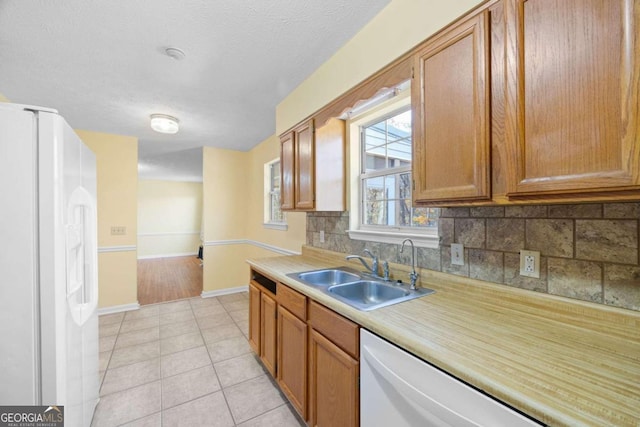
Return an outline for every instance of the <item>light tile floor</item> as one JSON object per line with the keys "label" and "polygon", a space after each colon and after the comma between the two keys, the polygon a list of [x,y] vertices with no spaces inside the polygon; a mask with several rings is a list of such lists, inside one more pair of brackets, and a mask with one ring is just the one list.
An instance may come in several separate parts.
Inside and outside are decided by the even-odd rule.
{"label": "light tile floor", "polygon": [[298,426],[304,425],[252,352],[248,343],[248,293],[240,293],[212,298],[195,298],[146,306],[136,311],[100,316],[100,368],[101,382],[100,399],[91,426],[198,426],[241,426],[245,427]]}

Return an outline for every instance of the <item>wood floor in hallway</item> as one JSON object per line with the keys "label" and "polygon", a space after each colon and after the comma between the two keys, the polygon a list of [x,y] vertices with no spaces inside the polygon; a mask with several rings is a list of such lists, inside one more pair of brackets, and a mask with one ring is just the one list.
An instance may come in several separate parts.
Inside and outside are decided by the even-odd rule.
{"label": "wood floor in hallway", "polygon": [[199,296],[203,290],[201,261],[195,256],[188,256],[184,257],[175,257],[138,260],[138,304],[144,305]]}

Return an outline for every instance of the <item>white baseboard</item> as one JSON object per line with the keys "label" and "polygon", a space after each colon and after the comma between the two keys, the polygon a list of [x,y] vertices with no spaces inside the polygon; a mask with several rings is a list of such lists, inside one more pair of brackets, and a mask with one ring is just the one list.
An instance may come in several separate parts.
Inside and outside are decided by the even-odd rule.
{"label": "white baseboard", "polygon": [[238,286],[239,287],[228,288],[217,290],[207,291],[203,291],[201,295],[202,298],[207,298],[219,296],[232,294],[244,292],[248,292],[248,285]]}
{"label": "white baseboard", "polygon": [[129,311],[136,310],[140,309],[140,305],[137,301],[136,303],[127,304],[100,308],[97,311],[99,316],[102,315],[117,313]]}
{"label": "white baseboard", "polygon": [[166,254],[152,255],[138,256],[137,260],[146,259],[169,258],[174,257],[195,256],[197,256],[197,252],[186,252],[182,253],[176,253]]}

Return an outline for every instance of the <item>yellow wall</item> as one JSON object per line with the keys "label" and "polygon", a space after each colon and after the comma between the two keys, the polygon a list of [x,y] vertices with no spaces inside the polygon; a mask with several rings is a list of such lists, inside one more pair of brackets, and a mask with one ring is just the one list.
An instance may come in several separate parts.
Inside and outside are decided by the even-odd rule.
{"label": "yellow wall", "polygon": [[279,140],[276,136],[272,136],[255,147],[249,153],[250,168],[252,176],[250,182],[247,215],[247,230],[249,239],[299,253],[306,239],[306,214],[290,212],[285,215],[288,227],[287,231],[268,229],[264,228],[264,164],[280,157],[280,145]]}
{"label": "yellow wall", "polygon": [[264,175],[264,163],[279,157],[279,141],[275,136],[264,141],[249,152],[242,152],[205,147],[203,151],[203,182],[204,234],[206,245],[204,251],[203,292],[216,291],[246,285],[249,279],[249,268],[245,259],[280,255],[278,253],[256,246],[256,242],[299,253],[305,241],[306,215],[302,213],[287,213],[288,231],[265,229],[263,225],[264,207],[263,203]]}
{"label": "yellow wall", "polygon": [[[249,154],[245,152],[205,147],[203,151],[203,209],[204,241],[210,243],[219,244],[224,241],[246,239],[246,227],[248,190],[251,172],[247,165]],[[206,246],[204,252],[203,291],[205,292],[246,285],[248,281],[248,276],[242,273],[241,266],[245,258],[242,244],[232,244],[234,245]]]}
{"label": "yellow wall", "polygon": [[202,214],[202,183],[196,182],[184,182],[153,180],[139,180],[138,185],[138,258],[149,258],[153,257],[187,255],[196,253],[200,244],[200,234]]}
{"label": "yellow wall", "polygon": [[282,101],[276,108],[276,135],[280,134],[388,64],[470,9],[483,1],[481,0],[458,0],[454,1],[436,0],[392,0],[390,4],[377,15],[337,52]]}
{"label": "yellow wall", "polygon": [[[137,303],[137,256],[135,250],[118,250],[118,247],[135,247],[137,243],[137,167],[138,155],[137,138],[125,136],[77,130],[77,134],[96,153],[97,165],[99,272],[99,307],[105,307]],[[126,235],[111,236],[111,226],[126,226]],[[117,252],[102,252],[107,247],[111,247]]]}

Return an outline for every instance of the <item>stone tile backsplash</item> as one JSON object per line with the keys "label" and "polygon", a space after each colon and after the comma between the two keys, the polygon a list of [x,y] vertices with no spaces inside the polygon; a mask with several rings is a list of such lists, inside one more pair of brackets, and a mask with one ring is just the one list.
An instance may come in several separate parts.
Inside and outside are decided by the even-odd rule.
{"label": "stone tile backsplash", "polygon": [[[639,252],[640,202],[623,203],[447,208],[440,209],[439,230],[441,245],[439,249],[416,248],[416,261],[419,267],[511,286],[640,311],[640,257]],[[307,212],[307,245],[339,252],[359,254],[367,247],[379,255],[380,260],[410,265],[410,255],[399,251],[400,245],[352,240],[347,233],[349,226],[349,212]],[[541,251],[540,279],[519,276],[519,253],[521,249]],[[462,243],[465,247],[465,266],[450,265],[450,243]],[[319,231],[325,231],[325,241],[320,243]]]}

